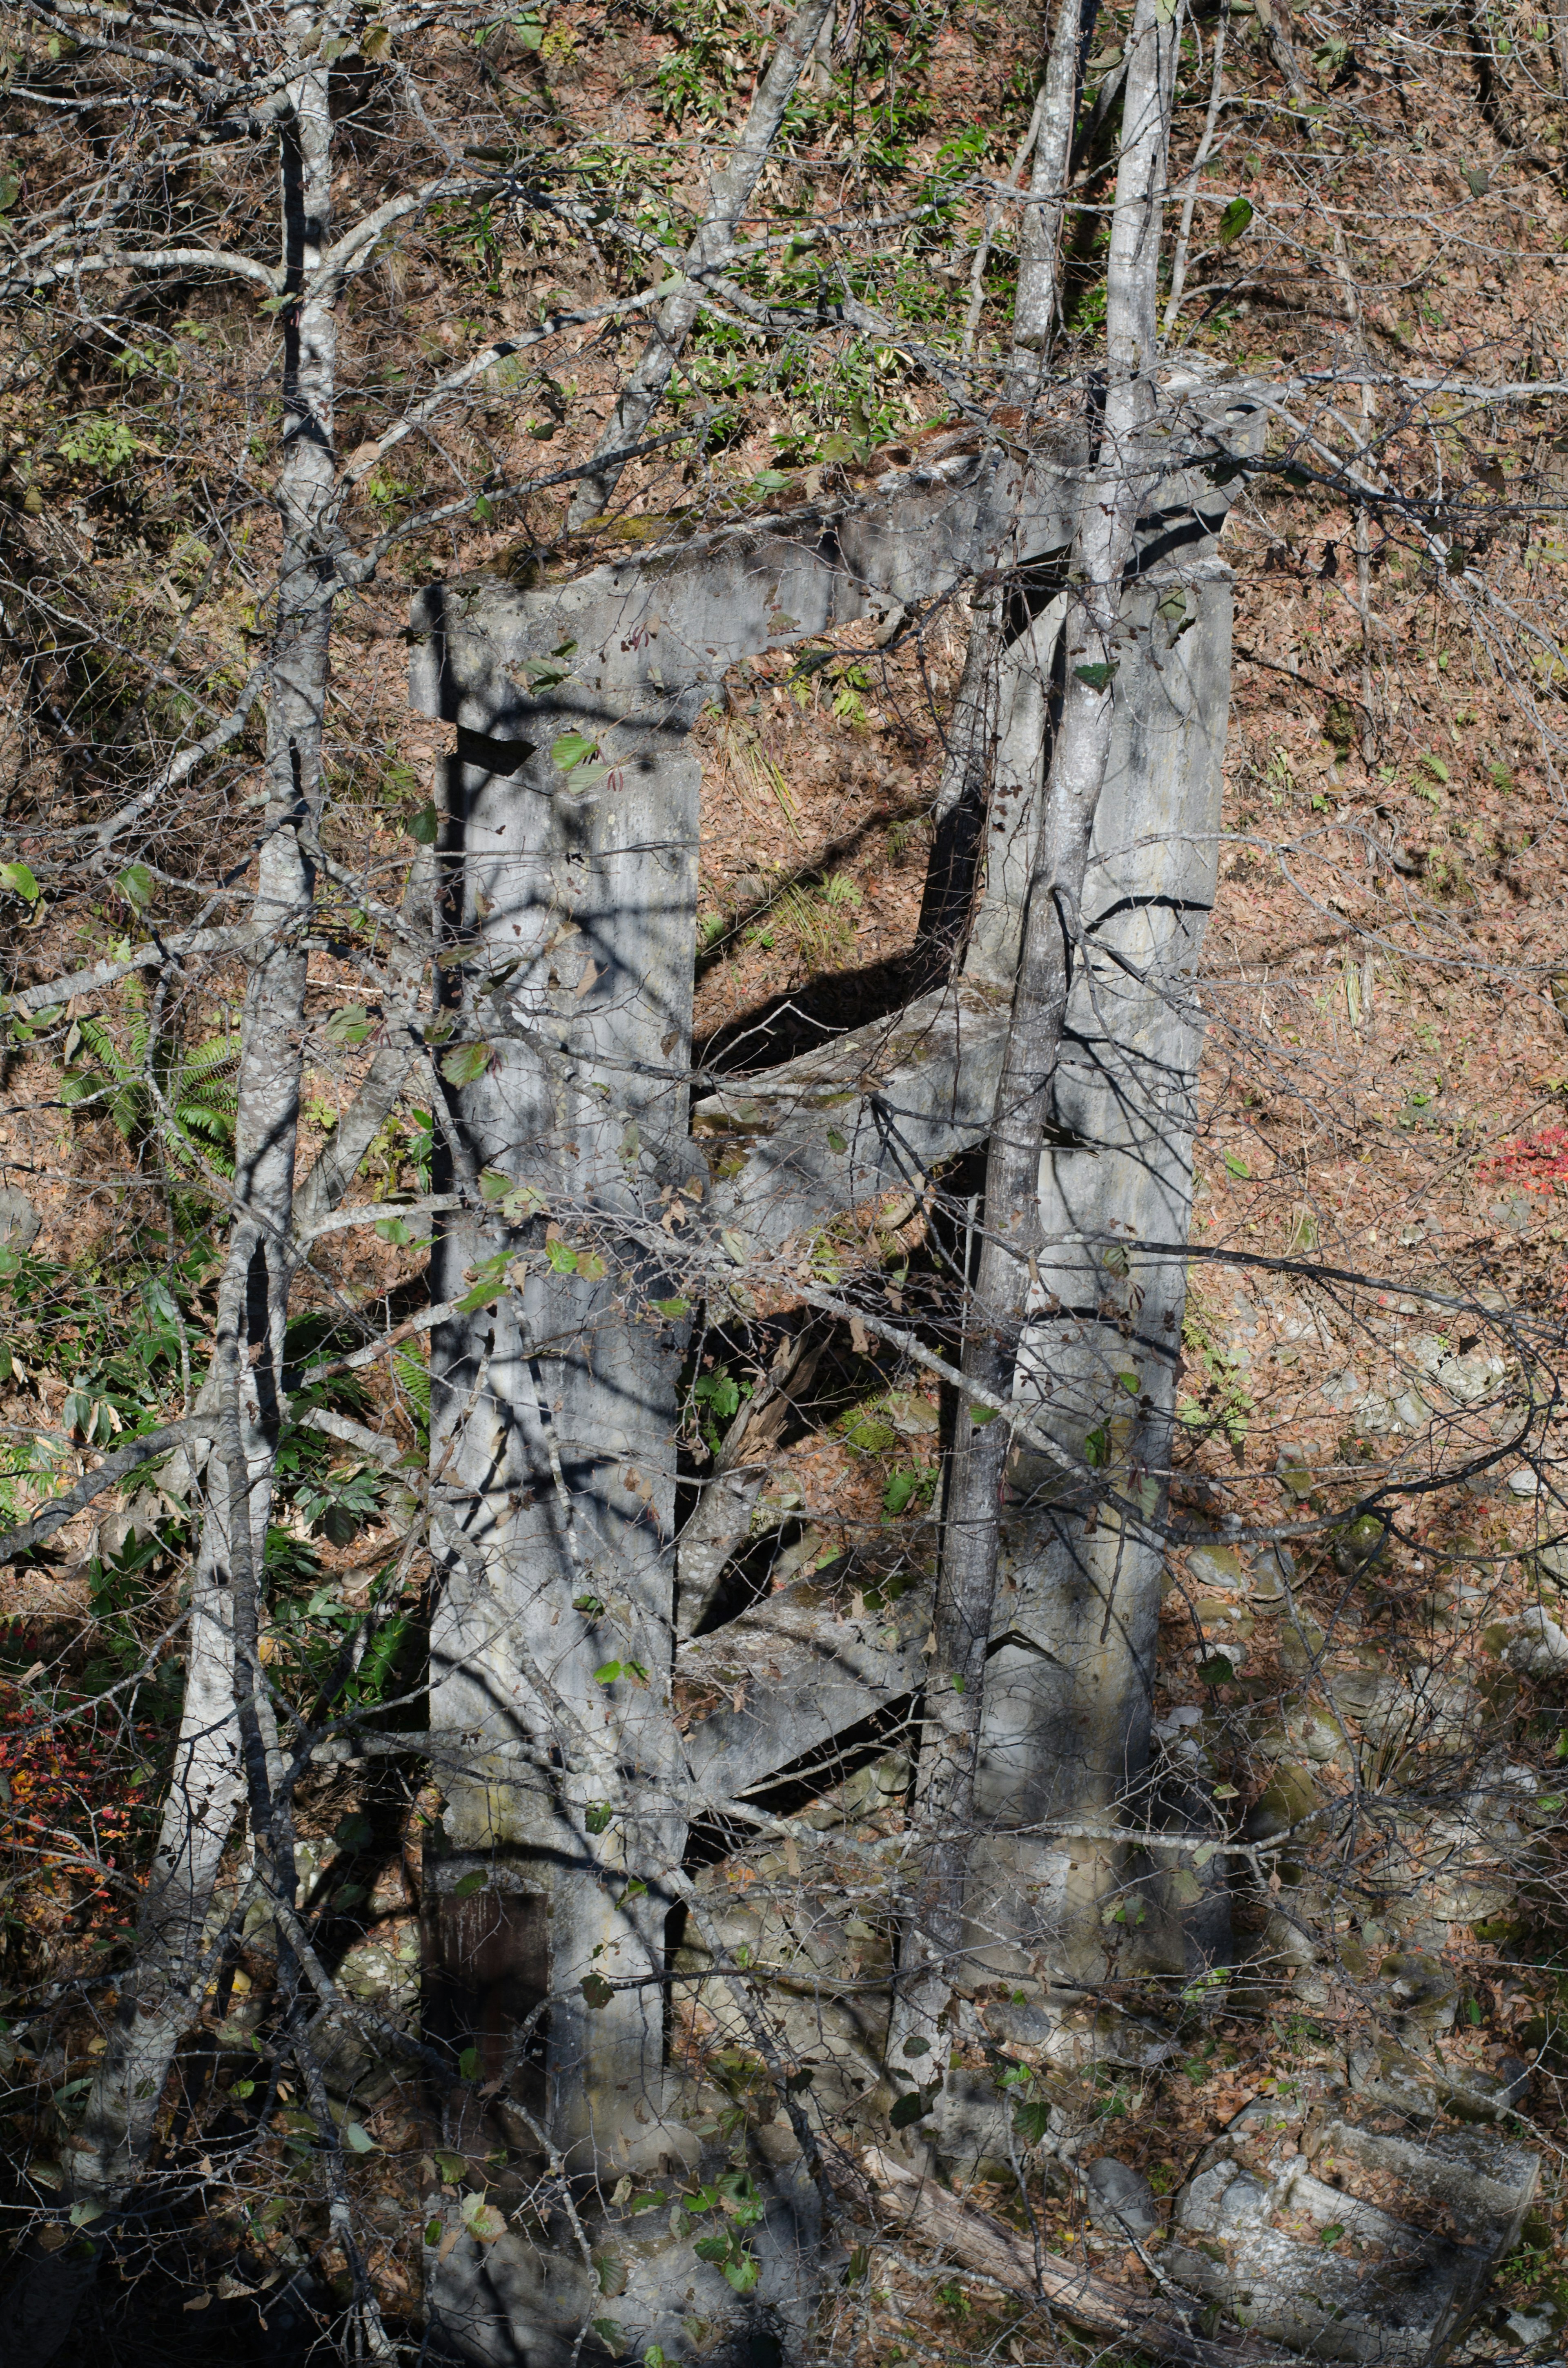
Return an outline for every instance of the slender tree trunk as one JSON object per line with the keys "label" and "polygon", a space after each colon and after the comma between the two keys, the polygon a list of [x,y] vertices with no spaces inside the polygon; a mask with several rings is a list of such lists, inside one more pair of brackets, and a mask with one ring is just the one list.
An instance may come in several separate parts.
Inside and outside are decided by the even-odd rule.
{"label": "slender tree trunk", "polygon": [[[699,272],[731,244],[799,81],[834,6],[834,0],[801,0],[757,87],[735,148],[711,184],[708,214],[686,257],[688,271]],[[688,279],[659,309],[651,336],[592,456],[598,466],[582,480],[570,506],[569,526],[579,529],[606,508],[623,469],[625,450],[637,443],[662,398],[676,362],[700,309],[700,283]]]}
{"label": "slender tree trunk", "polygon": [[[313,869],[301,841],[319,828],[323,729],[331,615],[327,593],[334,564],[326,533],[335,472],[332,438],[336,332],[331,302],[312,292],[311,278],[329,233],[331,178],[327,69],[312,63],[301,70],[281,133],[282,235],[292,308],[284,314],[284,450],[278,493],[283,535],[271,665],[266,766],[268,794],[252,916],[260,946],[245,987],[237,1101],[234,1219],[220,1291],[214,1349],[213,1433],[219,1451],[193,1584],[181,1730],[131,1974],[122,1983],[111,2041],[68,2155],[72,2195],[112,2208],[143,2169],[174,2053],[200,2009],[209,1917],[219,1867],[245,1791],[236,1689],[236,1613],[254,1637],[283,1398],[284,1333],[294,1258],[290,1237]],[[83,2262],[39,2252],[7,2298],[16,2341],[3,2349],[15,2368],[40,2368],[66,2339],[85,2280]],[[314,22],[302,7],[288,18],[295,40]],[[265,1836],[263,1864],[271,1865],[274,1837]]]}
{"label": "slender tree trunk", "polygon": [[1299,103],[1306,98],[1307,85],[1301,71],[1290,28],[1290,15],[1287,0],[1255,0],[1255,6],[1271,54],[1282,76],[1288,95],[1292,101]]}
{"label": "slender tree trunk", "polygon": [[[1017,986],[988,1156],[984,1227],[965,1372],[998,1395],[1010,1392],[1030,1295],[1030,1264],[1040,1249],[1040,1162],[1070,983],[1090,837],[1108,755],[1118,615],[1140,505],[1153,471],[1141,441],[1153,404],[1157,263],[1177,31],[1156,0],[1139,0],[1130,43],[1123,138],[1108,258],[1106,396],[1096,460],[1085,486],[1073,563],[1075,597],[1066,621],[1066,689],[1030,882]],[[961,1407],[949,1489],[916,1814],[928,1848],[922,1894],[915,1904],[892,2037],[894,2063],[915,2081],[920,2053],[941,2045],[939,2023],[963,1944],[965,1872],[970,1854],[984,1671],[996,1589],[999,1511],[1010,1439],[1005,1418],[975,1426]],[[913,2041],[917,2054],[904,2066],[899,2051]]]}
{"label": "slender tree trunk", "polygon": [[[996,738],[1001,658],[1007,633],[1009,603],[1004,585],[986,585],[975,597],[963,670],[949,724],[945,761],[935,803],[935,837],[921,922],[925,985],[942,975],[961,950],[990,789]],[[1039,398],[1060,317],[1059,254],[1082,64],[1097,13],[1098,0],[1061,0],[1032,136],[1035,162],[1020,240],[1013,342],[1005,381],[1006,401],[1027,409]]]}
{"label": "slender tree trunk", "polygon": [[1231,14],[1231,0],[1221,0],[1221,11],[1213,39],[1210,93],[1203,130],[1189,174],[1173,257],[1168,299],[1164,318],[1164,333],[1168,337],[1179,313],[1184,293],[1198,185],[1213,142],[1222,95],[1222,73]]}
{"label": "slender tree trunk", "polygon": [[1028,404],[1038,397],[1060,319],[1060,252],[1075,119],[1084,63],[1098,14],[1098,0],[1060,0],[1046,72],[1044,109],[1035,146],[1033,175],[1021,237],[1012,349],[1007,370],[1008,401]]}

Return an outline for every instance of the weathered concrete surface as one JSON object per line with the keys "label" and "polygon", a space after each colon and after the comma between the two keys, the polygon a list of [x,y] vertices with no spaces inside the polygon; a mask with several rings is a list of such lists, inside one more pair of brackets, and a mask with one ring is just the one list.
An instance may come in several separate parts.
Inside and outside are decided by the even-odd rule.
{"label": "weathered concrete surface", "polygon": [[1183,1312],[1200,1019],[1191,984],[1214,891],[1230,671],[1230,572],[1210,555],[1141,581],[1128,598],[1125,689],[1095,835],[1083,951],[1053,1104],[1060,1141],[1042,1156],[1040,1188],[1046,1242],[1015,1391],[1085,1475],[1076,1488],[1027,1444],[1014,1453],[1003,1543],[1007,1642],[989,1664],[979,1803],[996,1840],[976,1850],[974,1925],[999,1972],[1045,1943],[1062,1967],[1089,1977],[1103,1967],[1105,1933],[1094,1903],[1127,1878],[1106,1845],[1008,1833],[1060,1821],[1105,1825],[1147,1766],[1165,1494]]}
{"label": "weathered concrete surface", "polygon": [[687,1760],[700,1793],[717,1801],[743,1794],[780,1771],[807,1766],[840,1736],[902,1699],[912,1698],[923,1683],[931,1615],[930,1584],[915,1584],[873,1611],[825,1577],[798,1579],[716,1632],[683,1645],[676,1664],[677,1679],[699,1706],[687,1735]]}
{"label": "weathered concrete surface", "polygon": [[[431,1745],[448,1789],[445,1861],[433,1857],[433,1982],[449,2005],[452,2044],[492,2045],[486,2020],[550,1987],[540,2062],[502,2065],[502,2100],[533,2110],[598,2226],[613,2179],[683,2158],[684,2135],[665,2109],[662,1938],[686,1827],[671,1687],[676,1395],[686,1336],[672,1281],[643,1247],[676,1190],[773,1242],[853,1208],[864,1180],[902,1189],[986,1127],[983,1047],[996,1045],[1012,891],[994,866],[972,973],[867,1046],[851,1123],[823,1127],[825,1072],[770,1083],[793,1095],[749,1202],[733,1177],[698,1195],[683,1101],[689,1069],[698,776],[684,738],[705,696],[734,658],[947,589],[975,567],[1019,567],[1071,539],[1073,458],[953,450],[858,496],[533,586],[434,586],[415,601],[415,703],[458,724],[440,848],[447,916],[444,1177],[485,1178],[491,1214],[462,1213],[437,1235],[431,1289],[476,1304],[433,1337],[432,1471],[446,1582],[432,1630]],[[1166,985],[1190,956],[1187,888],[1145,891],[1168,828],[1143,793],[1150,766],[1178,783],[1193,757],[1192,718],[1166,695],[1216,631],[1200,590],[1186,655],[1173,618],[1152,684],[1130,657],[1122,696],[1125,794],[1099,858],[1105,880],[1062,1110],[1088,1166],[1046,1172],[1058,1218],[1061,1308],[1041,1302],[1040,1368],[1052,1418],[1080,1448],[1126,1328],[1147,1372],[1129,1428],[1114,1424],[1105,1481],[1139,1486],[1167,1414],[1161,1365],[1173,1286],[1156,1278],[1125,1327],[1106,1326],[1076,1232],[1103,1233],[1103,1181],[1113,1175],[1140,1235],[1179,1243],[1187,1066]],[[1103,1619],[1111,1504],[1085,1549],[1084,1505],[1041,1513],[1014,1549],[1020,1611],[997,1652],[995,1816],[1060,1799],[1062,1777],[1108,1801],[1136,1742],[1145,1662],[1141,1582]],[[755,1785],[910,1686],[912,1637],[847,1639],[830,1681],[809,1638],[778,1633],[778,1702],[700,1722],[688,1747],[720,1790]],[[542,2268],[534,2242],[510,2235],[482,2252],[464,2240],[433,2276],[432,2305],[460,2356],[491,2362],[565,2358],[585,2316],[578,2271]],[[1150,515],[1145,548],[1200,554],[1225,506],[1192,459],[1234,435],[1223,397],[1173,428],[1174,468]],[[673,2281],[691,2277],[689,2251],[653,2246],[635,2283],[638,2346],[658,2340]],[[1013,702],[1025,773],[1034,682],[1043,728],[1050,627],[1026,638]],[[508,1897],[494,1964],[459,1911],[475,1873]],[[805,2191],[790,2190],[765,2223],[778,2264],[812,2243]],[[1095,1705],[1045,1750],[1041,1730],[1067,1701]],[[542,1239],[551,1206],[573,1212],[570,1244]],[[735,2319],[784,2307],[765,2283]],[[1058,1637],[1043,1693],[1035,1632]],[[1002,1855],[994,1874],[1017,1889],[1021,1869]],[[1132,997],[1116,959],[1142,965]],[[778,1138],[805,1127],[811,1154]]]}

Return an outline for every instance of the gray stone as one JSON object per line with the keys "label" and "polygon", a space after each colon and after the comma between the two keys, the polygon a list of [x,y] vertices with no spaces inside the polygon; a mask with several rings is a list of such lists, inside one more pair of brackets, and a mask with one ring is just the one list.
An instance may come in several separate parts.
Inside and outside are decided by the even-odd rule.
{"label": "gray stone", "polygon": [[1504,1654],[1508,1665],[1519,1674],[1538,1678],[1556,1677],[1568,1670],[1568,1634],[1539,1606],[1532,1606],[1510,1625],[1513,1634]]}
{"label": "gray stone", "polygon": [[[1328,2123],[1313,2145],[1312,2160],[1290,2151],[1288,2135],[1272,2146],[1242,2117],[1206,2157],[1177,2199],[1176,2229],[1204,2242],[1167,2244],[1161,2259],[1168,2273],[1227,2311],[1253,2334],[1326,2360],[1426,2368],[1439,2356],[1480,2295],[1488,2270],[1513,2243],[1535,2182],[1537,2164],[1524,2149],[1467,2131],[1419,2141],[1367,2131],[1349,2118]],[[1433,2232],[1429,2226],[1435,2207],[1464,2226],[1464,2242]],[[1312,2225],[1303,2235],[1274,2224],[1285,2214]],[[1375,2182],[1377,2203],[1358,2191]]]}
{"label": "gray stone", "polygon": [[1199,1587],[1211,1587],[1225,1592],[1246,1593],[1250,1586],[1250,1576],[1240,1555],[1232,1548],[1210,1545],[1195,1548],[1189,1556],[1189,1571],[1192,1583]]}
{"label": "gray stone", "polygon": [[1438,2094],[1446,2111],[1466,2123],[1498,2123],[1521,2105],[1529,2089],[1531,2068],[1517,2058],[1506,2057],[1499,2072],[1495,2074],[1467,2066],[1449,2066],[1438,2076]]}
{"label": "gray stone", "polygon": [[1160,2226],[1153,2188],[1142,2173],[1108,2155],[1086,2165],[1084,2173],[1090,2217],[1096,2226],[1113,2235],[1131,2235],[1142,2242]]}
{"label": "gray stone", "polygon": [[42,1221],[40,1212],[27,1195],[15,1188],[0,1188],[0,1246],[22,1252],[31,1247],[40,1232]]}

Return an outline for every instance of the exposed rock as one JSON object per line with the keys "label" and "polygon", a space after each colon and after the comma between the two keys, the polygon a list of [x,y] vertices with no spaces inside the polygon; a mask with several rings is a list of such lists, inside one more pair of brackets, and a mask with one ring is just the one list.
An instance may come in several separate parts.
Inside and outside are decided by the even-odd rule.
{"label": "exposed rock", "polygon": [[1297,1763],[1281,1762],[1246,1818],[1245,1830],[1249,1840],[1264,1842],[1288,1831],[1318,1806],[1318,1796],[1310,1773]]}
{"label": "exposed rock", "polygon": [[1108,2155],[1086,2165],[1084,2173],[1090,2217],[1096,2226],[1113,2235],[1131,2235],[1142,2241],[1155,2232],[1159,2222],[1153,2188],[1142,2173]]}
{"label": "exposed rock", "polygon": [[1452,2065],[1440,2068],[1437,2080],[1438,2099],[1449,2113],[1465,2122],[1489,2123],[1500,2122],[1521,2105],[1530,2087],[1530,2067],[1517,2057],[1505,2057],[1497,2074],[1475,2067]]}
{"label": "exposed rock", "polygon": [[1250,1589],[1251,1577],[1241,1556],[1233,1549],[1216,1545],[1205,1545],[1193,1550],[1187,1562],[1193,1586],[1211,1588],[1243,1595]]}
{"label": "exposed rock", "polygon": [[384,2009],[412,2005],[417,1996],[421,1971],[418,1926],[410,1920],[387,1939],[365,1940],[349,1948],[337,1967],[338,1983],[357,1998]]}
{"label": "exposed rock", "polygon": [[31,1247],[40,1232],[42,1221],[40,1213],[28,1196],[15,1188],[0,1188],[0,1246],[17,1251],[24,1251]]}
{"label": "exposed rock", "polygon": [[[1437,2359],[1478,2300],[1493,2266],[1514,2244],[1536,2183],[1538,2162],[1526,2149],[1471,2133],[1403,2135],[1369,2128],[1348,2112],[1319,2128],[1310,2157],[1277,2112],[1253,2121],[1251,2107],[1205,2152],[1177,2200],[1173,2237],[1161,2257],[1168,2272],[1220,2306],[1255,2334],[1324,2360],[1424,2368]],[[1465,2231],[1462,2242],[1445,2231],[1456,2224]]]}
{"label": "exposed rock", "polygon": [[1516,1619],[1499,1625],[1507,1633],[1502,1656],[1517,1673],[1534,1678],[1551,1678],[1568,1671],[1568,1634],[1539,1606],[1530,1607]]}

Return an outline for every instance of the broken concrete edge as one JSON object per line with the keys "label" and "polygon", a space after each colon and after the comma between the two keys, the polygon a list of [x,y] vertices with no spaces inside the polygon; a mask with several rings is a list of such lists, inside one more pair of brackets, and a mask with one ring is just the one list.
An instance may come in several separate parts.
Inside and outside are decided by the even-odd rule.
{"label": "broken concrete edge", "polygon": [[[411,614],[410,699],[416,711],[503,743],[522,741],[530,721],[578,713],[601,737],[637,724],[641,699],[656,731],[688,728],[696,714],[675,716],[676,706],[699,700],[740,657],[791,646],[870,611],[938,602],[978,573],[1025,566],[1071,544],[1085,461],[1073,452],[974,448],[938,463],[890,473],[869,495],[746,519],[631,554],[518,584],[489,574],[430,585],[415,596]],[[1216,531],[1233,495],[1229,488],[1262,449],[1266,413],[1245,382],[1197,393],[1191,420],[1165,419],[1153,433],[1176,445],[1150,466],[1142,567]],[[595,647],[551,637],[576,624]],[[710,584],[724,597],[703,600]]]}

